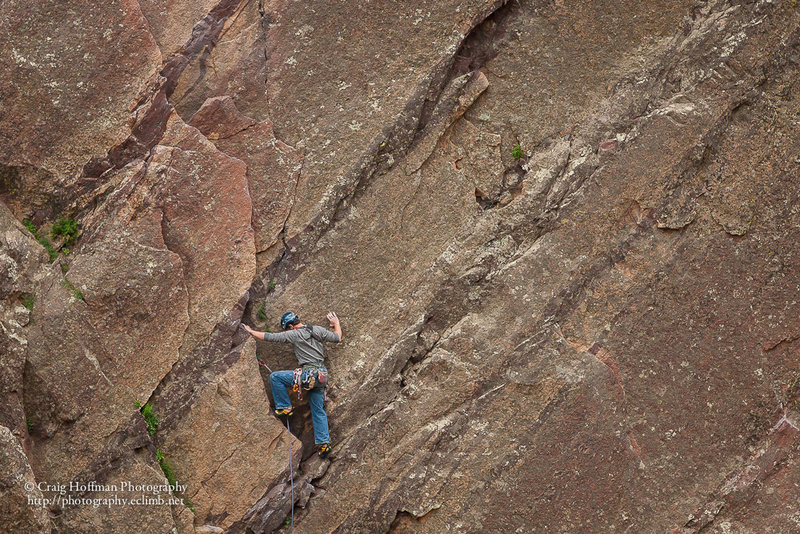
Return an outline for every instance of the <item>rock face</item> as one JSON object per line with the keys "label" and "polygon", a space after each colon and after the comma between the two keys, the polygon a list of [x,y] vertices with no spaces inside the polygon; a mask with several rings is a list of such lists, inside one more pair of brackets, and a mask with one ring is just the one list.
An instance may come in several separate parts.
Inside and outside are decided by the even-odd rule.
{"label": "rock face", "polygon": [[[302,445],[271,413],[268,399],[258,372],[254,341],[249,341],[234,355],[239,358],[211,382],[195,393],[191,401],[191,408],[185,416],[164,421],[164,453],[175,460],[175,469],[184,475],[183,481],[190,486],[185,496],[195,503],[194,514],[199,517],[213,517],[219,526],[225,527],[242,518],[251,506],[263,496],[264,489],[277,484],[276,475],[288,476],[288,439],[292,440],[291,446],[296,468],[302,454]],[[171,412],[179,397],[173,393],[178,389],[167,387],[156,393],[154,403],[166,412]]]}
{"label": "rock face", "polygon": [[[96,7],[82,2],[4,2],[0,12],[0,22],[6,30],[0,40],[3,105],[0,115],[0,126],[3,164],[7,166],[30,166],[48,171],[67,184],[80,176],[82,168],[93,156],[102,155],[129,135],[132,113],[161,65],[161,56],[136,0],[116,0]],[[52,184],[35,184],[40,187]]]}
{"label": "rock face", "polygon": [[23,386],[23,378],[28,340],[25,328],[30,325],[32,312],[36,305],[34,289],[39,279],[46,275],[42,265],[47,262],[48,255],[23,226],[4,205],[0,205],[0,219],[3,229],[0,235],[0,297],[2,304],[0,319],[0,393],[4,410],[0,416],[0,424],[13,430],[15,435],[28,446],[24,407],[22,402]]}
{"label": "rock face", "polygon": [[[800,276],[797,253],[800,240],[800,9],[791,0],[618,2],[463,0],[432,2],[173,1],[89,4],[3,3],[0,45],[0,221],[0,447],[4,452],[2,522],[28,531],[267,532],[279,530],[293,511],[297,532],[793,532],[799,528],[800,438]],[[328,348],[332,456],[323,461],[315,455],[309,410],[300,402],[288,430],[271,415],[270,384],[255,355],[273,370],[296,366],[290,347],[251,341],[239,323],[267,329],[289,308],[309,323],[323,324],[326,310],[336,310],[343,321],[344,343]],[[180,502],[147,506],[30,506],[24,482],[72,482],[178,484]],[[54,236],[51,256],[39,243],[57,219],[71,217],[82,225],[74,245]],[[74,493],[81,498],[103,497],[97,488]],[[37,238],[20,222],[26,218],[40,228]],[[147,403],[150,428],[138,410]]]}
{"label": "rock face", "polygon": [[[251,222],[255,238],[256,253],[262,253],[274,247],[285,233],[285,225],[291,211],[302,164],[302,153],[275,138],[271,121],[267,120],[258,122],[241,114],[229,96],[208,99],[191,119],[191,124],[197,128],[223,152],[242,160],[247,166],[247,181],[252,211]],[[273,254],[267,261],[275,259]]]}
{"label": "rock face", "polygon": [[0,493],[2,500],[0,511],[4,520],[4,527],[10,531],[23,532],[50,532],[50,522],[45,508],[42,504],[42,493],[36,486],[36,480],[21,446],[18,440],[6,426],[0,426],[0,464],[3,476],[0,480]]}

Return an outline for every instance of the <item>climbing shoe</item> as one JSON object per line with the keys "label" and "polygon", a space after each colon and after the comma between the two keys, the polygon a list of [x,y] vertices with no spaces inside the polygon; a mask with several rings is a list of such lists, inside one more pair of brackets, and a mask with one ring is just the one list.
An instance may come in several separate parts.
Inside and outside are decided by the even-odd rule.
{"label": "climbing shoe", "polygon": [[288,417],[292,415],[293,415],[293,410],[292,406],[287,408],[274,410],[275,415],[279,417]]}
{"label": "climbing shoe", "polygon": [[324,444],[320,444],[316,447],[318,447],[317,452],[320,457],[321,458],[325,458],[330,452],[331,448],[330,443],[322,443]]}

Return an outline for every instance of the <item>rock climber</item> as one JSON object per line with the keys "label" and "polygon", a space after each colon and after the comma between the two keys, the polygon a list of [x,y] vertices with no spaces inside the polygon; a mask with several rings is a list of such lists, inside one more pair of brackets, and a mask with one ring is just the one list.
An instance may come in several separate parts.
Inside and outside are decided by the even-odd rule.
{"label": "rock climber", "polygon": [[257,339],[277,342],[292,343],[300,368],[293,370],[286,370],[271,372],[270,381],[276,408],[275,415],[287,418],[293,414],[291,403],[287,390],[288,386],[299,392],[300,388],[308,390],[309,403],[311,410],[315,441],[319,456],[324,458],[331,450],[327,416],[324,409],[325,391],[327,384],[327,370],[324,365],[324,350],[323,341],[339,343],[343,337],[339,319],[335,313],[331,312],[326,315],[334,332],[321,327],[302,324],[294,312],[286,312],[281,319],[281,326],[284,331],[280,333],[258,332],[246,325],[242,325],[248,333]]}

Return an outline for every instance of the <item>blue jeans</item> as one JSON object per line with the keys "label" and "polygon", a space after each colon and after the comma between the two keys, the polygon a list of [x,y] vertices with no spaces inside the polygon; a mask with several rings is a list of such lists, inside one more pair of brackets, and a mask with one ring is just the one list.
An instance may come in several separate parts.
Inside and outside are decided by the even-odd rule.
{"label": "blue jeans", "polygon": [[[326,384],[321,385],[317,382],[312,390],[302,390],[308,397],[311,410],[315,441],[316,445],[330,442],[327,416],[324,407],[325,390]],[[291,402],[287,389],[293,386],[293,370],[287,370],[271,372],[270,380],[273,396],[277,410],[291,407]],[[304,369],[302,379],[305,380],[310,372],[315,369]],[[326,372],[325,368],[319,369]]]}

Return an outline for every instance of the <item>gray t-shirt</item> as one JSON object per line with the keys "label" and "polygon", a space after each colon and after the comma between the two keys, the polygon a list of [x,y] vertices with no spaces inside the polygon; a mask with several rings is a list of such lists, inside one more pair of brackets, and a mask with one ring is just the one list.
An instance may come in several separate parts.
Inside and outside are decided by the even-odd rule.
{"label": "gray t-shirt", "polygon": [[319,326],[312,326],[314,337],[306,326],[296,329],[278,333],[264,333],[264,340],[277,342],[292,343],[294,346],[294,351],[300,365],[311,363],[322,365],[324,358],[324,347],[320,340],[337,343],[341,341],[337,334]]}

